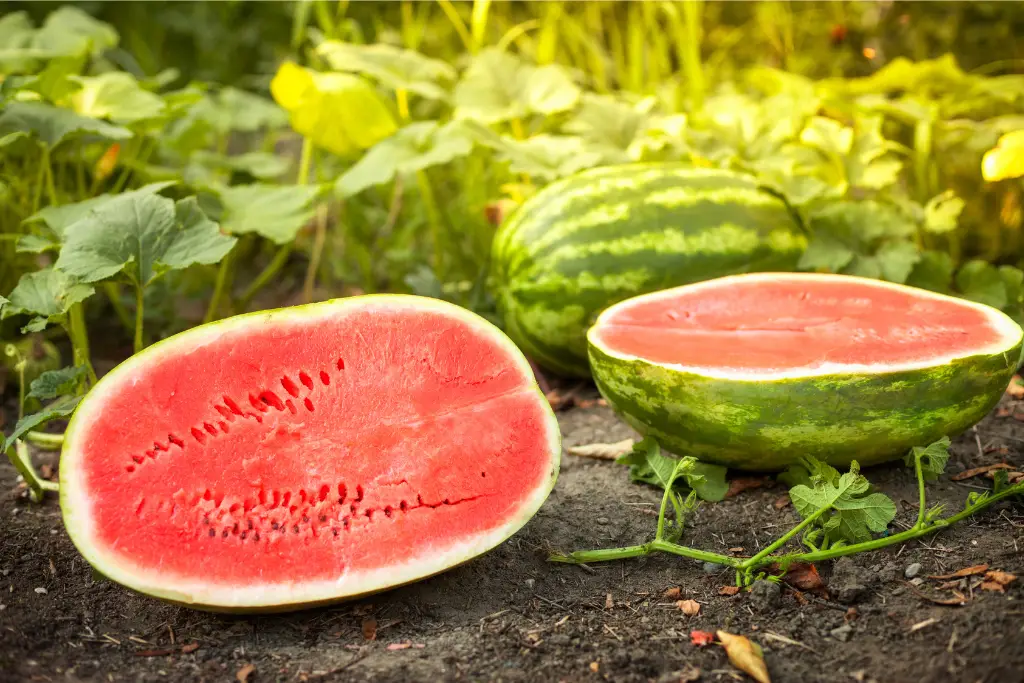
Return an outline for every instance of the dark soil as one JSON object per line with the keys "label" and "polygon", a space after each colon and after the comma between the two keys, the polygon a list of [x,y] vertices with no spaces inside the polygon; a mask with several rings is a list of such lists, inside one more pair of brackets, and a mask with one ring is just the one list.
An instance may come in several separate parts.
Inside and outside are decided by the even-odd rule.
{"label": "dark soil", "polygon": [[[65,535],[56,497],[31,505],[10,464],[0,465],[0,519],[5,520],[0,553],[0,681],[364,681],[690,681],[719,681],[750,680],[731,666],[721,646],[695,647],[689,631],[725,629],[760,643],[774,682],[849,681],[951,681],[1004,683],[1024,680],[1024,507],[1005,501],[955,528],[907,545],[853,557],[832,576],[833,562],[818,567],[830,584],[828,599],[786,590],[719,596],[720,587],[734,583],[729,571],[706,572],[700,563],[665,555],[582,567],[547,563],[548,552],[644,543],[653,534],[659,491],[629,482],[624,466],[566,454],[557,487],[541,511],[521,532],[492,552],[440,576],[363,600],[299,613],[261,616],[224,616],[168,605],[95,578]],[[781,485],[744,491],[719,504],[704,504],[692,519],[682,542],[718,552],[751,553],[788,529],[797,519],[792,508],[774,505],[786,492]],[[1001,461],[1024,470],[1024,422],[994,415],[955,441],[948,473]],[[1022,576],[1002,593],[982,590],[978,576],[959,585],[969,600],[964,606],[940,606],[920,597],[903,577],[907,566],[920,562],[920,578],[982,563]],[[618,441],[633,434],[604,406],[561,412],[566,446]],[[898,504],[897,527],[904,528],[915,518],[917,499],[913,475],[901,466],[870,468],[865,474]],[[947,475],[930,488],[931,500],[958,511],[969,492],[991,486],[983,476],[953,483]],[[686,617],[663,592],[673,586],[702,605],[698,616]],[[918,591],[944,597],[935,580],[925,579]],[[376,620],[376,640],[364,638],[364,622]],[[38,453],[36,462],[56,466],[55,454]]]}

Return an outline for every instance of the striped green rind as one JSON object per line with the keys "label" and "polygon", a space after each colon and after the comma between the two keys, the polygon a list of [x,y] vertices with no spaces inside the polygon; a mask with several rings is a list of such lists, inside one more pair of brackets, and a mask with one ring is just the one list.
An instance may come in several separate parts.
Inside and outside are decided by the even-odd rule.
{"label": "striped green rind", "polygon": [[635,295],[731,274],[794,270],[807,240],[786,202],[760,188],[750,177],[717,169],[702,169],[675,163],[646,163],[601,167],[554,182],[523,204],[499,229],[492,248],[497,298],[509,336],[534,360],[547,369],[569,375],[588,377],[586,331],[603,308]]}

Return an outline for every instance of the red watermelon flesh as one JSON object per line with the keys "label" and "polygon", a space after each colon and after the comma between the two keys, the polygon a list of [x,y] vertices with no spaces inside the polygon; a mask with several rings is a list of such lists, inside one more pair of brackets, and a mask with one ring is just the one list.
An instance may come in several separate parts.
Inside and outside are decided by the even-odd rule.
{"label": "red watermelon flesh", "polygon": [[592,340],[621,357],[636,357],[660,364],[755,376],[774,376],[881,368],[895,370],[929,366],[950,359],[981,353],[987,348],[1003,349],[1008,336],[1020,335],[1008,318],[977,304],[866,278],[773,273],[731,276],[639,297],[608,308],[592,331]]}
{"label": "red watermelon flesh", "polygon": [[87,560],[112,579],[156,597],[213,608],[277,608],[328,601],[379,590],[430,575],[484,552],[511,535],[533,515],[547,496],[557,474],[560,451],[558,426],[522,354],[492,325],[461,308],[420,297],[372,296],[243,316],[196,328],[153,346],[110,372],[82,402],[67,432],[61,464],[61,499],[68,531]]}

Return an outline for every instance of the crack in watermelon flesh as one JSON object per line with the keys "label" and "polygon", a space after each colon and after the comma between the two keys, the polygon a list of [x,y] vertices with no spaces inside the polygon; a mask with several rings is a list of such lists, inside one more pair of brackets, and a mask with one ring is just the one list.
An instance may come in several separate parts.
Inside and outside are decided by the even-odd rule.
{"label": "crack in watermelon flesh", "polygon": [[1006,346],[1006,339],[1018,333],[1001,318],[975,304],[864,278],[802,274],[756,274],[727,277],[635,298],[607,309],[593,330],[593,341],[616,356],[640,358],[663,365],[756,376],[876,368],[883,370],[921,366]]}
{"label": "crack in watermelon flesh", "polygon": [[98,385],[81,406],[69,433],[62,462],[62,502],[74,540],[101,571],[144,592],[184,594],[185,600],[217,605],[285,603],[363,593],[439,571],[501,541],[530,517],[551,489],[560,452],[556,422],[521,354],[489,324],[435,304],[408,304],[409,297],[368,297],[377,303],[319,307],[309,315],[275,315],[197,328],[137,355]]}

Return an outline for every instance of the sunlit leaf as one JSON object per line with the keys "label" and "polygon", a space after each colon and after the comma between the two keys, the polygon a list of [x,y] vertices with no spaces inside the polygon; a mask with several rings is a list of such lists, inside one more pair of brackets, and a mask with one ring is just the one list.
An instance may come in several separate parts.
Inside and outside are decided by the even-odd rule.
{"label": "sunlit leaf", "polygon": [[336,154],[344,156],[361,149],[366,149],[394,133],[397,129],[394,117],[372,86],[359,76],[342,73],[318,73],[286,61],[279,69],[271,84],[271,91],[275,99],[289,114],[292,129],[312,140],[314,144]]}
{"label": "sunlit leaf", "polygon": [[74,93],[71,98],[75,111],[85,116],[107,119],[120,124],[131,124],[142,120],[156,118],[164,113],[165,104],[159,96],[142,88],[133,76],[125,72],[107,72],[94,77],[77,77],[77,82],[81,85],[81,89]]}
{"label": "sunlit leaf", "polygon": [[445,62],[429,58],[416,51],[398,48],[384,43],[360,45],[335,41],[326,41],[317,47],[317,52],[325,57],[332,69],[366,75],[393,89],[403,89],[431,99],[445,99],[448,91],[440,84],[451,82],[456,76],[456,70]]}
{"label": "sunlit leaf", "polygon": [[116,30],[110,25],[95,19],[84,11],[72,6],[62,6],[48,14],[43,24],[32,38],[31,46],[53,55],[66,55],[84,53],[98,54],[117,45],[119,38]]}
{"label": "sunlit leaf", "polygon": [[221,222],[223,229],[230,234],[256,233],[278,244],[285,244],[294,240],[298,232],[314,215],[316,208],[316,199],[321,195],[321,187],[313,185],[288,185],[252,184],[220,188],[216,193],[223,207]]}
{"label": "sunlit leaf", "polygon": [[816,116],[811,118],[807,125],[800,134],[800,140],[806,145],[816,148],[827,156],[834,158],[840,158],[851,152],[854,136],[854,129],[844,126],[835,120],[820,116]]}
{"label": "sunlit leaf", "polygon": [[10,102],[0,114],[0,137],[12,132],[25,131],[30,133],[51,149],[73,135],[94,135],[111,140],[122,140],[132,137],[132,132],[128,129],[93,118],[80,115],[70,110],[60,108],[40,102]]}
{"label": "sunlit leaf", "polygon": [[982,175],[986,181],[993,182],[1000,180],[1024,176],[1024,129],[1005,134],[1000,137],[996,146],[985,153],[982,162]]}
{"label": "sunlit leaf", "polygon": [[94,290],[92,286],[80,282],[68,274],[51,268],[46,268],[41,270],[24,274],[10,294],[8,303],[3,307],[3,316],[8,317],[20,314],[35,315],[29,326],[29,331],[38,331],[44,328],[47,322],[52,322],[59,319],[68,312],[73,305],[84,300],[93,294]]}
{"label": "sunlit leaf", "polygon": [[16,243],[16,251],[20,253],[41,253],[59,248],[60,244],[56,239],[45,236],[32,234],[27,234],[19,237]]}
{"label": "sunlit leaf", "polygon": [[520,58],[497,48],[490,47],[478,52],[453,91],[457,117],[477,120],[484,123],[495,123],[532,114],[553,114],[571,109],[580,98],[580,90],[562,67],[553,64],[539,67],[525,63]]}
{"label": "sunlit leaf", "polygon": [[599,164],[602,158],[600,152],[588,147],[582,138],[571,136],[556,136],[543,134],[520,140],[504,135],[500,135],[481,125],[470,122],[466,124],[468,129],[480,144],[490,147],[496,151],[498,159],[509,163],[509,169],[514,173],[522,173],[548,180],[556,179]]}
{"label": "sunlit leaf", "polygon": [[649,113],[656,101],[652,98],[647,98],[634,105],[614,97],[587,93],[582,96],[579,108],[572,117],[561,129],[566,133],[581,137],[602,153],[605,162],[614,163],[630,160],[627,151],[644,129],[650,117]]}
{"label": "sunlit leaf", "polygon": [[890,241],[881,245],[873,256],[877,259],[882,279],[901,284],[905,282],[917,263],[921,258],[920,251],[914,243],[907,241]]}
{"label": "sunlit leaf", "polygon": [[339,178],[336,189],[344,195],[354,195],[370,186],[390,182],[396,175],[413,173],[428,167],[448,163],[454,159],[468,155],[473,147],[473,139],[460,122],[455,121],[439,126],[435,121],[413,123],[401,129],[394,135],[376,144],[354,165]]}
{"label": "sunlit leaf", "polygon": [[222,234],[217,226],[200,211],[194,197],[177,202],[159,195],[134,193],[119,196],[90,210],[84,217],[67,227],[64,242],[55,267],[86,282],[94,282],[112,277],[123,272],[126,278],[137,286],[145,286],[168,269],[183,268],[194,263],[209,264],[218,262],[235,244],[236,238]]}

